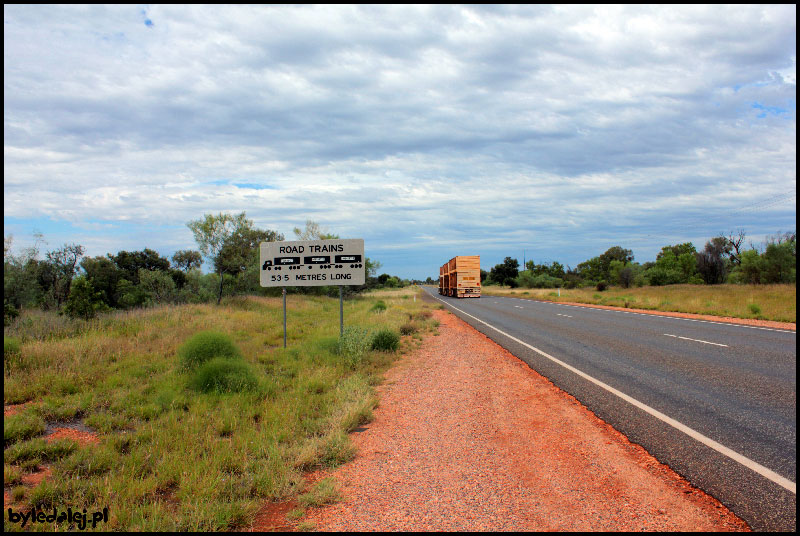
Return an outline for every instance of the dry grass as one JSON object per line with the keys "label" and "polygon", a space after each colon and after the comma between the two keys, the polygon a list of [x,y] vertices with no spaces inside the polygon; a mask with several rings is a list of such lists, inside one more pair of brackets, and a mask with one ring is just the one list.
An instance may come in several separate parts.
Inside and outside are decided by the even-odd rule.
{"label": "dry grass", "polygon": [[528,289],[491,286],[483,287],[483,295],[511,296],[539,300],[593,304],[643,309],[767,320],[796,323],[796,285],[779,284],[773,285],[735,285],[727,284],[710,286],[704,285],[673,285],[657,287],[625,288],[613,287],[600,293],[595,288],[560,289],[560,297],[557,289]]}

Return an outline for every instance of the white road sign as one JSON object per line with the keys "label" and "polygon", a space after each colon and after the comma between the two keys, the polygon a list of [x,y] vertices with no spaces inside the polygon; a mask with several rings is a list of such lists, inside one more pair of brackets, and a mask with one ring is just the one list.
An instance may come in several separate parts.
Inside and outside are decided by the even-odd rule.
{"label": "white road sign", "polygon": [[364,239],[334,239],[332,240],[265,242],[260,243],[260,284],[264,287],[346,285],[364,285],[365,279]]}

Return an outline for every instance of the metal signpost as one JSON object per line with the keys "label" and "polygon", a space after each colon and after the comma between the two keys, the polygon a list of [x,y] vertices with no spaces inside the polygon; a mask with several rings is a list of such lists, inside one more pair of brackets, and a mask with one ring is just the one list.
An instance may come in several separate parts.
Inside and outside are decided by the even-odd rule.
{"label": "metal signpost", "polygon": [[364,239],[333,239],[332,240],[265,242],[260,243],[260,283],[262,287],[283,287],[284,333],[284,349],[286,345],[286,286],[319,286],[338,285],[340,300],[340,336],[343,331],[343,285],[364,285],[365,279]]}

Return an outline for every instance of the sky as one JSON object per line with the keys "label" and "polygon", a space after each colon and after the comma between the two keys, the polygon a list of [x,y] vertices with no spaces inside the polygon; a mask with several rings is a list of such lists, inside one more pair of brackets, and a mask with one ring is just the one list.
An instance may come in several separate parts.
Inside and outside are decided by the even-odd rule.
{"label": "sky", "polygon": [[709,238],[741,229],[755,246],[780,231],[796,230],[796,6],[409,6],[134,6],[72,6],[4,5],[4,237],[12,236],[15,252],[33,244],[40,233],[44,252],[72,242],[85,246],[87,256],[152,248],[168,258],[178,249],[198,249],[187,223],[209,214],[245,212],[258,228],[275,230],[294,240],[293,230],[311,220],[343,238],[364,238],[367,256],[382,263],[380,271],[405,278],[438,277],[438,267],[455,255],[480,255],[485,270],[509,257],[574,266],[617,245],[632,250],[637,262],[651,261],[663,246],[691,241],[700,250]]}

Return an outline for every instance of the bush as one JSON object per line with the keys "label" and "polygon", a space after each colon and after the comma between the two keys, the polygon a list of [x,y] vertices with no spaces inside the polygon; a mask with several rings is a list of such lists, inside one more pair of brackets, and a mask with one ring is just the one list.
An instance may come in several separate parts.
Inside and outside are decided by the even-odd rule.
{"label": "bush", "polygon": [[755,316],[761,315],[762,311],[760,307],[760,306],[754,303],[752,303],[748,305],[748,307],[749,311]]}
{"label": "bush", "polygon": [[516,280],[517,284],[521,287],[532,288],[556,288],[564,286],[564,280],[560,278],[551,276],[547,274],[542,274],[534,275],[529,271],[525,271],[520,273]]}
{"label": "bush", "polygon": [[400,333],[403,335],[410,335],[416,332],[417,328],[414,324],[410,323],[407,323],[400,326]]}
{"label": "bush", "polygon": [[241,358],[242,354],[232,341],[230,337],[222,333],[211,331],[201,332],[196,334],[185,342],[178,351],[178,355],[182,365],[186,369],[193,369],[206,362],[214,358],[219,358],[232,359]]}
{"label": "bush", "polygon": [[372,312],[381,312],[386,310],[387,308],[386,303],[381,300],[379,300],[379,301],[375,303],[371,309]]}
{"label": "bush", "polygon": [[607,290],[608,286],[609,285],[605,282],[607,281],[601,281],[597,283],[596,288],[597,291],[603,291]]}
{"label": "bush", "polygon": [[239,360],[235,360],[225,357],[215,357],[199,366],[190,380],[189,385],[193,390],[209,393],[213,392],[220,393],[229,393],[255,390],[258,385],[257,379],[246,362]]}
{"label": "bush", "polygon": [[81,276],[75,278],[72,283],[65,307],[64,312],[71,318],[80,318],[87,320],[95,317],[97,313],[108,309],[103,300],[103,293],[94,290],[92,285],[87,278]]}
{"label": "bush", "polygon": [[339,354],[344,357],[346,362],[351,368],[355,368],[362,360],[364,356],[371,348],[371,341],[367,330],[360,327],[350,326],[343,329],[342,335],[340,336],[337,350]]}
{"label": "bush", "polygon": [[387,329],[382,329],[376,333],[372,340],[371,346],[373,350],[384,351],[389,351],[393,352],[397,350],[399,342],[399,336],[391,330]]}
{"label": "bush", "polygon": [[19,315],[19,310],[12,304],[8,302],[4,301],[4,326],[9,326]]}

